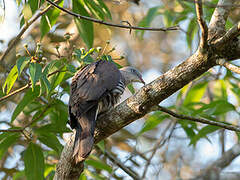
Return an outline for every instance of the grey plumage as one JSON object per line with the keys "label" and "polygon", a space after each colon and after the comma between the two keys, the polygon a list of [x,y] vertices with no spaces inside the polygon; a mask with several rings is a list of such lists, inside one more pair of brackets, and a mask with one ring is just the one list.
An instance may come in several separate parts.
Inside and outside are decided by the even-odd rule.
{"label": "grey plumage", "polygon": [[70,125],[72,129],[76,129],[76,131],[73,156],[76,162],[81,162],[79,161],[85,160],[91,151],[94,143],[94,138],[95,122],[98,114],[107,111],[119,102],[120,98],[124,91],[126,85],[132,82],[140,82],[145,83],[142,79],[141,75],[135,68],[131,67],[125,67],[119,70],[117,68],[113,63],[106,61],[101,60],[94,63],[87,65],[78,71],[73,78],[70,90],[69,109],[70,121]]}

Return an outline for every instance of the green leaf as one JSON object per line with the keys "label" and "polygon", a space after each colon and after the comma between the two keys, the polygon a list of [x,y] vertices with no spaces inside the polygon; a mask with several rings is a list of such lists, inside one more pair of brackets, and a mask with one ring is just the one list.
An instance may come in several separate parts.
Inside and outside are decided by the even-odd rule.
{"label": "green leaf", "polygon": [[66,73],[66,69],[67,71],[66,67],[65,67],[61,69],[62,72],[57,73],[54,77],[50,79],[51,89],[51,91],[55,89],[63,80]]}
{"label": "green leaf", "polygon": [[111,20],[112,19],[111,14],[111,13],[105,4],[102,0],[96,0],[96,1],[99,5],[101,10],[105,13],[105,17],[106,16]]}
{"label": "green leaf", "polygon": [[[87,46],[89,49],[93,46],[94,32],[93,27],[93,23],[89,21],[79,19],[75,18],[75,23],[77,27],[79,33],[84,42]],[[80,1],[82,0],[76,0],[72,1],[73,12],[75,12],[85,16],[88,16],[89,18],[89,15],[83,4],[84,3]]]}
{"label": "green leaf", "polygon": [[42,108],[44,106],[37,100],[35,100],[29,103],[29,104],[25,106],[24,111],[23,109],[24,114],[28,116],[29,115],[33,112]]}
{"label": "green leaf", "polygon": [[83,173],[81,173],[79,180],[87,180],[87,178],[85,174]]}
{"label": "green leaf", "polygon": [[94,60],[90,55],[88,52],[87,54],[83,55],[82,55],[81,59],[84,63],[84,65],[88,64],[92,64],[90,63],[94,62]]}
{"label": "green leaf", "polygon": [[47,96],[51,90],[51,85],[47,77],[45,76],[47,75],[43,75],[42,77],[42,81],[43,81],[46,87],[47,91]]}
{"label": "green leaf", "polygon": [[209,125],[208,125],[204,127],[200,130],[199,131],[195,136],[194,135],[190,142],[190,146],[191,144],[195,146],[198,141],[202,138],[207,138],[207,135],[211,133],[216,131],[216,130],[220,129],[220,127]]}
{"label": "green leaf", "polygon": [[227,90],[227,82],[229,81],[221,80],[223,79],[215,81],[214,88],[213,87],[214,97],[216,97],[216,99],[223,99],[227,100],[228,99]]}
{"label": "green leaf", "polygon": [[25,172],[23,171],[19,171],[15,173],[14,174],[12,180],[23,180],[25,177]]}
{"label": "green leaf", "polygon": [[197,31],[197,21],[195,17],[191,18],[189,23],[188,26],[186,36],[187,44],[189,49],[193,48],[192,47],[192,43],[195,35]]}
{"label": "green leaf", "polygon": [[55,171],[56,168],[54,164],[53,165],[47,164],[45,164],[45,169],[44,174],[45,180],[53,180],[54,179]]}
{"label": "green leaf", "polygon": [[38,85],[34,90],[33,92],[30,88],[27,92],[26,92],[23,98],[18,104],[13,113],[11,120],[12,123],[20,113],[21,112],[22,112],[24,108],[36,98],[39,94],[40,89]]}
{"label": "green leaf", "polygon": [[217,101],[212,101],[211,103],[203,105],[200,109],[196,110],[196,113],[200,113],[209,115],[213,115],[217,116],[218,115],[222,115],[230,111],[234,111],[236,110],[235,106],[234,106],[226,100],[215,100]]}
{"label": "green leaf", "polygon": [[50,133],[48,132],[57,133],[64,133],[73,132],[65,126],[59,126],[55,123],[51,123],[53,124],[49,124],[42,126],[36,130],[36,132],[43,133]]}
{"label": "green leaf", "polygon": [[16,64],[18,72],[18,77],[20,77],[21,73],[25,67],[28,63],[30,59],[31,58],[27,57],[23,56],[24,57],[20,57],[17,61]]}
{"label": "green leaf", "polygon": [[32,84],[32,89],[36,88],[35,87],[36,82],[41,78],[42,72],[42,66],[40,64],[36,63],[30,63],[29,68],[30,77]]}
{"label": "green leaf", "polygon": [[[161,6],[155,6],[157,7],[150,8],[148,11],[147,15],[139,22],[138,26],[145,27],[149,27],[154,18],[158,15],[159,15],[158,11]],[[144,31],[137,30],[136,33],[140,35],[142,37],[143,37]]]}
{"label": "green leaf", "polygon": [[28,3],[30,6],[32,13],[34,14],[39,7],[43,4],[44,0],[29,0]]}
{"label": "green leaf", "polygon": [[[17,70],[17,66],[15,65],[11,70],[7,77],[7,78],[3,86],[3,92],[7,94],[9,93],[16,80],[18,76]],[[5,90],[6,87],[6,92]]]}
{"label": "green leaf", "polygon": [[102,10],[98,5],[97,3],[96,5],[96,2],[89,0],[91,1],[87,0],[84,0],[84,2],[85,4],[94,16],[99,19],[104,20],[105,14],[103,10],[102,12]]}
{"label": "green leaf", "polygon": [[171,10],[165,10],[163,14],[164,16],[163,15],[164,19],[163,18],[165,26],[169,26],[173,25],[174,20],[175,18],[175,14],[173,14]]}
{"label": "green leaf", "polygon": [[2,137],[0,141],[0,158],[1,160],[4,154],[5,154],[9,147],[17,141],[20,136],[19,133],[11,133],[13,134],[8,133],[4,133],[0,135],[2,135]]}
{"label": "green leaf", "polygon": [[32,12],[31,8],[29,4],[24,4],[23,7],[22,13],[25,21],[28,21],[32,16]]}
{"label": "green leaf", "polygon": [[[50,30],[55,23],[56,23],[57,19],[58,18],[61,11],[60,10],[56,8],[53,8],[49,10],[48,11],[45,15],[44,14],[41,18],[40,26],[41,34],[41,38],[43,38]],[[57,4],[61,7],[63,6],[63,2],[65,1],[61,1],[61,3]]]}
{"label": "green leaf", "polygon": [[195,136],[195,134],[193,126],[196,126],[196,123],[194,122],[191,123],[191,122],[184,120],[182,120],[178,122],[181,126],[185,132],[187,136],[191,139]]}
{"label": "green leaf", "polygon": [[135,90],[132,84],[128,84],[130,85],[127,85],[127,87],[132,94],[135,94]]}
{"label": "green leaf", "polygon": [[103,55],[102,54],[101,59],[104,60],[114,63],[118,68],[118,69],[122,68],[122,66],[114,61],[113,60],[111,56],[109,55]]}
{"label": "green leaf", "polygon": [[153,112],[155,113],[151,115],[145,122],[142,129],[139,131],[138,135],[144,134],[143,133],[153,129],[154,128],[164,120],[170,116],[168,115],[162,114],[162,112],[157,112],[159,111],[155,112]]}
{"label": "green leaf", "polygon": [[0,91],[0,98],[4,96],[3,90],[1,88]]}
{"label": "green leaf", "polygon": [[67,70],[72,73],[76,73],[77,69],[76,71],[75,65],[74,67],[72,64],[67,64],[66,67],[67,65]]}
{"label": "green leaf", "polygon": [[191,103],[198,102],[200,101],[204,94],[206,90],[207,84],[207,82],[202,82],[204,83],[200,83],[196,85],[192,88],[189,91],[186,96],[183,104],[186,106],[187,105]]}
{"label": "green leaf", "polygon": [[61,151],[62,151],[63,147],[56,136],[57,135],[55,135],[52,133],[37,133],[39,134],[38,138],[41,142],[54,150],[60,155]]}
{"label": "green leaf", "polygon": [[105,147],[104,140],[101,140],[97,145],[100,149],[103,153],[105,151]]}
{"label": "green leaf", "polygon": [[40,79],[40,91],[39,96],[42,96],[46,91],[46,87],[41,77]]}
{"label": "green leaf", "polygon": [[44,178],[44,158],[42,150],[39,146],[31,142],[30,142],[28,147],[24,153],[24,154],[25,174],[28,180],[43,180]]}
{"label": "green leaf", "polygon": [[102,161],[98,159],[99,160],[95,159],[96,160],[91,159],[87,159],[85,162],[86,164],[91,166],[97,169],[109,171],[107,172],[111,173],[112,172],[112,168],[108,165]]}
{"label": "green leaf", "polygon": [[232,86],[231,90],[234,94],[236,98],[238,101],[238,103],[240,103],[240,99],[239,95],[240,93],[240,89],[237,84],[230,82],[230,83]]}

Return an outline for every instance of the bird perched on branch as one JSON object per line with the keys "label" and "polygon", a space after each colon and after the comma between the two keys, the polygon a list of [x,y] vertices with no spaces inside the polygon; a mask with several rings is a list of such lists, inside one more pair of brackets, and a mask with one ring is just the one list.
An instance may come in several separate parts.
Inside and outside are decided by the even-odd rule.
{"label": "bird perched on branch", "polygon": [[74,145],[74,149],[73,156],[76,163],[80,162],[86,159],[90,153],[94,144],[94,133],[97,116],[100,113],[107,111],[119,102],[120,98],[124,91],[126,86],[130,83],[135,82],[140,82],[145,84],[139,71],[133,67],[125,67],[118,69],[114,63],[105,60],[101,60],[85,66],[76,73],[72,80],[70,91],[69,107],[70,123],[71,128],[76,130]]}

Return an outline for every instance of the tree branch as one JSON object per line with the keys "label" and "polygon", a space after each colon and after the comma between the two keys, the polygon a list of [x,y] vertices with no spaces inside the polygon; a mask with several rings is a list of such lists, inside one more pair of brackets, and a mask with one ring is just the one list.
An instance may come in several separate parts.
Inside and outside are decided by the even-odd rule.
{"label": "tree branch", "polygon": [[194,180],[219,180],[219,176],[222,169],[229,165],[234,159],[240,155],[240,144],[237,144],[232,147],[232,148],[227,151],[218,159],[206,168],[207,169],[202,170],[200,175],[193,179]]}
{"label": "tree branch", "polygon": [[90,17],[84,16],[81,15],[68,10],[59,6],[55,3],[49,0],[45,0],[49,3],[62,11],[75,17],[81,19],[105,25],[115,27],[128,29],[133,30],[131,29],[140,30],[157,31],[166,31],[179,30],[179,26],[175,26],[166,28],[156,28],[144,27],[128,26],[119,24],[109,23],[111,22],[106,22],[102,20],[95,19]]}
{"label": "tree branch", "polygon": [[219,127],[233,131],[240,132],[240,128],[239,126],[235,126],[228,123],[225,123],[217,121],[213,121],[202,118],[197,118],[189,116],[183,115],[178,114],[168,109],[161,106],[157,106],[157,107],[153,109],[155,109],[166,113],[176,118],[184,120],[188,120],[196,122],[201,122],[199,123],[207,124]]}
{"label": "tree branch", "polygon": [[227,33],[223,36],[215,41],[213,44],[216,48],[218,48],[222,46],[231,40],[232,40],[238,36],[240,35],[240,22],[239,22],[233,26],[228,32],[227,30]]}
{"label": "tree branch", "polygon": [[0,132],[22,132],[24,130],[20,129],[0,129]]}
{"label": "tree branch", "polygon": [[199,0],[198,3],[195,3],[196,10],[197,20],[201,30],[201,34],[200,47],[201,49],[205,50],[208,44],[207,45],[208,32],[208,28],[206,23],[203,18],[202,0]]}
{"label": "tree branch", "polygon": [[[148,159],[144,169],[144,171],[142,175],[142,178],[140,179],[145,179],[146,174],[150,164],[152,160],[158,149],[162,147],[165,143],[167,139],[170,139],[168,138],[166,139],[165,137],[167,132],[171,126],[172,124],[172,122],[170,122],[165,129],[161,135],[161,136],[158,140],[154,146],[154,149],[153,147],[152,152],[149,159]],[[171,131],[170,136],[171,136],[173,131],[175,127],[175,123]]]}
{"label": "tree branch", "polygon": [[236,1],[237,0],[219,0],[218,4],[214,12],[209,25],[209,39],[215,39],[220,38],[224,33],[225,35],[225,25],[231,9]]}
{"label": "tree branch", "polygon": [[240,74],[240,67],[237,66],[228,62],[223,59],[221,59],[217,61],[217,64],[221,65],[222,66],[223,66],[231,71],[236,73],[239,74]]}
{"label": "tree branch", "polygon": [[101,152],[114,163],[120,167],[121,169],[135,180],[140,180],[140,179],[136,172],[135,172],[129,168],[124,165],[120,160],[115,157],[109,152],[105,150],[103,153],[102,150],[98,147],[96,146],[95,148]]}
{"label": "tree branch", "polygon": [[8,94],[7,95],[0,98],[0,102],[1,102],[7,99],[12,96],[17,94],[23,91],[31,86],[30,82],[29,84],[26,85]]}

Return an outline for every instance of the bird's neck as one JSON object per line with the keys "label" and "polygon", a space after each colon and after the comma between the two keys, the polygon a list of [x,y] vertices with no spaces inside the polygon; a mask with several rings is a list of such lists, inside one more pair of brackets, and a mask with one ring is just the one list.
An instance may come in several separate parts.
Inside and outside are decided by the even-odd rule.
{"label": "bird's neck", "polygon": [[131,77],[128,72],[120,70],[122,77],[123,81],[125,85],[126,86],[131,83],[132,83]]}

